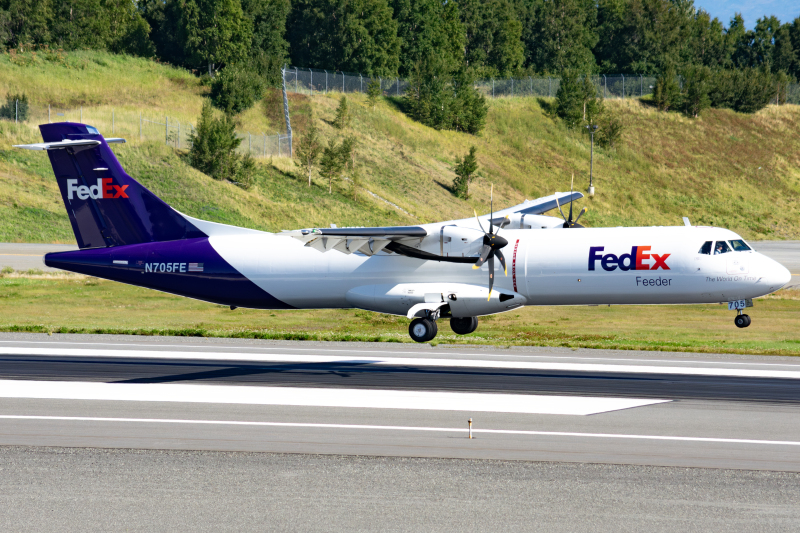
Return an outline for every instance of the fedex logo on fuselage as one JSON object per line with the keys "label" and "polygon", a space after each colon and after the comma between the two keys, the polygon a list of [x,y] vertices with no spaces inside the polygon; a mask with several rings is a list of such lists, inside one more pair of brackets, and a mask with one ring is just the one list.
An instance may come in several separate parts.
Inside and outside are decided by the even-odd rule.
{"label": "fedex logo on fuselage", "polygon": [[78,185],[78,179],[67,179],[68,195],[68,199],[73,200],[76,195],[78,199],[82,200],[91,199],[129,198],[125,191],[129,185],[114,185],[111,178],[98,178],[96,185],[89,186],[83,185]]}
{"label": "fedex logo on fuselage", "polygon": [[633,246],[630,253],[621,254],[620,256],[613,254],[603,254],[604,246],[598,246],[589,248],[588,271],[595,271],[598,260],[603,270],[608,271],[615,271],[618,267],[620,271],[639,270],[658,270],[656,269],[670,270],[670,267],[666,264],[666,260],[672,254],[655,254],[649,253],[651,246]]}

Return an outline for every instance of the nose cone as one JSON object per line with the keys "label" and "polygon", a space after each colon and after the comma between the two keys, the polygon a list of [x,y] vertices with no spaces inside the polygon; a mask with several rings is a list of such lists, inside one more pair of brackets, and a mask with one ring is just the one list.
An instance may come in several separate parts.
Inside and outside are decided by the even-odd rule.
{"label": "nose cone", "polygon": [[792,280],[792,274],[788,269],[776,261],[769,259],[766,279],[771,291],[775,291],[787,285]]}

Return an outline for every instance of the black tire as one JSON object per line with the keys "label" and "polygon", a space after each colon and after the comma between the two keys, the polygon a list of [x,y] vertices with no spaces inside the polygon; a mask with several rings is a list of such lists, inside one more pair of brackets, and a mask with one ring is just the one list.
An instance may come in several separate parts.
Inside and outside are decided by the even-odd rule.
{"label": "black tire", "polygon": [[417,318],[410,323],[409,328],[409,334],[413,341],[420,342],[420,343],[427,342],[433,339],[438,332],[438,328],[435,322],[425,318]]}
{"label": "black tire", "polygon": [[457,334],[462,335],[470,334],[476,330],[478,325],[478,317],[452,317],[450,320],[451,329]]}
{"label": "black tire", "polygon": [[739,328],[744,328],[748,326],[750,322],[749,320],[749,316],[744,314],[740,315],[735,316],[735,325]]}
{"label": "black tire", "polygon": [[749,327],[749,326],[751,323],[751,318],[749,317],[750,316],[745,314],[742,316],[746,317],[746,323],[745,327]]}

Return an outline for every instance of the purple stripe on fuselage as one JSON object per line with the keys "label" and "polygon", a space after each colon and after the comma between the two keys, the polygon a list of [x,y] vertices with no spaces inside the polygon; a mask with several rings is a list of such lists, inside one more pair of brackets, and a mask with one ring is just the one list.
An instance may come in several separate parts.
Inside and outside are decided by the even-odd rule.
{"label": "purple stripe on fuselage", "polygon": [[[240,273],[222,258],[205,238],[170,241],[45,254],[45,265],[52,267],[143,287],[219,304],[262,309],[292,309],[293,307],[275,298]],[[202,271],[189,271],[189,263],[202,264]]]}

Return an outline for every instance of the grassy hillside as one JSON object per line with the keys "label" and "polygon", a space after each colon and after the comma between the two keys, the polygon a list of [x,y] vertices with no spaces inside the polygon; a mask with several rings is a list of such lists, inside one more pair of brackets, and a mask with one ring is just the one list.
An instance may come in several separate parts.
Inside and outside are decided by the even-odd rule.
{"label": "grassy hillside", "polygon": [[[570,132],[545,112],[549,102],[528,97],[491,100],[486,130],[479,137],[453,132],[439,132],[410,121],[392,100],[381,101],[373,110],[361,95],[349,95],[354,120],[346,133],[356,135],[364,184],[368,189],[407,210],[411,217],[364,193],[353,201],[345,183],[337,186],[331,196],[322,180],[307,188],[298,168],[288,159],[260,160],[257,186],[249,191],[215,181],[187,166],[184,153],[154,141],[139,143],[137,132],[125,131],[125,115],[167,115],[186,122],[195,121],[207,90],[192,74],[148,61],[88,51],[51,58],[0,55],[0,93],[25,91],[41,114],[49,103],[72,109],[84,105],[84,119],[108,133],[112,108],[118,120],[115,132],[133,142],[114,149],[128,172],[178,209],[193,216],[267,230],[330,225],[409,224],[469,216],[474,208],[487,212],[489,184],[495,183],[495,206],[501,207],[569,188],[570,174],[575,173],[577,189],[588,185],[589,141],[581,132]],[[694,223],[726,226],[749,238],[800,238],[800,143],[800,106],[770,107],[754,115],[741,115],[728,110],[709,110],[698,120],[658,112],[638,100],[607,102],[625,121],[624,145],[616,150],[595,149],[595,198],[582,200],[591,210],[582,220],[589,226],[628,225],[677,225],[685,215]],[[0,241],[75,242],[45,155],[12,149],[11,144],[40,140],[35,126],[0,122]],[[341,135],[330,126],[339,95],[295,96],[291,102],[296,129],[301,135],[312,113],[325,138]],[[480,168],[471,201],[458,200],[450,192],[455,157],[465,154],[472,144],[477,145]],[[280,111],[273,96],[237,117],[241,131],[271,132],[280,127]]]}

